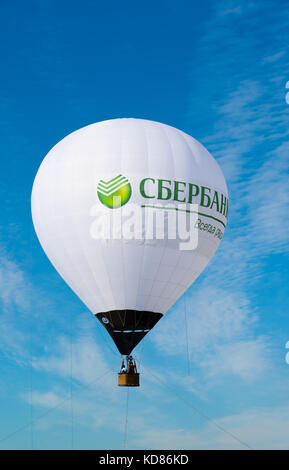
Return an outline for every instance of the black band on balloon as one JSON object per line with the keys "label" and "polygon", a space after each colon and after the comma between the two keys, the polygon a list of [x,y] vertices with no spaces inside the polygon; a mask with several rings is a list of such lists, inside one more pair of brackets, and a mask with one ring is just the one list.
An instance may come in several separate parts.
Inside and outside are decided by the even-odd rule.
{"label": "black band on balloon", "polygon": [[155,325],[162,317],[162,314],[148,311],[126,310],[112,310],[114,311],[102,312],[95,314],[96,317],[106,329],[115,343],[119,351],[123,355],[129,355],[136,346],[141,340]]}

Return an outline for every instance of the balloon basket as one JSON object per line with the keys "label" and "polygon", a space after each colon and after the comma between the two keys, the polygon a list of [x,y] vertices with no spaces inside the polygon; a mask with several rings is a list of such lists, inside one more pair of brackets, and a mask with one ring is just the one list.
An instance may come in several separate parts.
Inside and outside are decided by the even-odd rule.
{"label": "balloon basket", "polygon": [[118,386],[125,386],[134,387],[139,386],[139,373],[133,373],[135,374],[127,373],[119,373],[118,376]]}

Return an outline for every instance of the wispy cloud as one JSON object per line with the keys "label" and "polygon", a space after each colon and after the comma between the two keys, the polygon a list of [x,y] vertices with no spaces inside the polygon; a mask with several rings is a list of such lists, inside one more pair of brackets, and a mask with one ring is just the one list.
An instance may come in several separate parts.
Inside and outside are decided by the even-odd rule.
{"label": "wispy cloud", "polygon": [[[82,384],[90,384],[93,378],[104,374],[113,367],[107,361],[103,352],[89,335],[71,340],[66,337],[61,337],[57,339],[53,345],[53,350],[50,351],[46,349],[44,356],[38,357],[33,364],[35,368],[40,371],[45,371],[51,374],[67,379],[71,379]],[[106,381],[104,385],[108,388],[112,386],[112,381]]]}
{"label": "wispy cloud", "polygon": [[[186,294],[184,301],[179,303],[177,308],[172,309],[172,312],[162,319],[162,327],[158,329],[152,334],[151,338],[159,350],[167,355],[181,355],[186,357],[186,327],[187,329],[190,359],[195,370],[201,369],[203,374],[208,377],[225,374],[232,374],[243,379],[256,379],[262,375],[270,363],[268,338],[258,337],[253,330],[257,320],[257,316],[252,310],[249,300],[243,292],[236,292],[213,288],[204,282],[204,286],[200,286],[196,291]],[[185,323],[185,311],[187,316],[187,327]]]}
{"label": "wispy cloud", "polygon": [[[267,258],[269,254],[288,252],[289,233],[283,223],[289,212],[288,172],[289,168],[288,149],[289,113],[285,103],[285,72],[289,70],[284,61],[288,53],[282,41],[272,42],[270,50],[259,47],[264,28],[260,18],[260,9],[271,11],[274,3],[268,2],[262,6],[253,2],[245,5],[233,0],[216,4],[210,17],[204,26],[204,33],[198,42],[196,62],[193,67],[192,82],[198,86],[192,91],[188,118],[188,122],[197,122],[202,133],[202,121],[194,117],[199,108],[199,92],[202,96],[206,118],[210,115],[210,121],[205,127],[206,135],[198,136],[218,160],[228,180],[230,199],[229,224],[219,249],[199,281],[186,295],[191,359],[196,367],[202,368],[210,376],[228,374],[244,379],[261,378],[270,368],[271,339],[258,333],[260,322],[254,300],[254,295],[248,287],[249,281],[262,279]],[[186,354],[184,326],[184,303],[179,302],[163,320],[163,327],[152,333],[151,338],[159,350],[167,354]],[[275,37],[283,12],[274,9],[270,34]],[[242,30],[252,32],[242,37]],[[224,54],[224,47],[232,52]],[[202,57],[211,57],[207,63]],[[212,129],[208,136],[208,128]],[[286,19],[281,29],[285,27]]]}
{"label": "wispy cloud", "polygon": [[[2,243],[0,246],[0,304],[1,308],[0,323],[0,331],[1,353],[6,355],[19,363],[24,363],[29,356],[28,346],[29,338],[29,320],[32,316],[37,317],[38,311],[44,304],[40,296],[36,292],[23,269],[6,251]],[[35,310],[31,309],[32,297],[34,301]]]}
{"label": "wispy cloud", "polygon": [[275,62],[280,61],[278,60],[285,56],[286,52],[286,50],[282,50],[280,51],[275,53],[275,54],[265,57],[264,56],[263,63],[264,64],[271,64]]}
{"label": "wispy cloud", "polygon": [[[217,420],[217,423],[255,449],[287,449],[289,440],[288,422],[289,418],[289,406],[286,404],[279,407],[273,408],[257,408],[248,410],[242,413],[230,416],[226,416]],[[191,431],[182,428],[164,427],[160,427],[156,429],[144,430],[141,434],[133,439],[132,444],[137,447],[154,449],[159,447],[163,449],[231,449],[247,449],[244,445],[240,443],[229,435],[217,429],[212,424],[207,424],[201,430]]]}
{"label": "wispy cloud", "polygon": [[[157,379],[186,395],[192,393],[196,402],[202,402],[204,410],[210,409],[212,385],[222,383],[224,400],[230,395],[232,384],[250,389],[258,386],[258,380],[272,383],[272,344],[276,339],[260,329],[262,321],[254,290],[257,281],[269,275],[264,268],[268,255],[283,254],[288,250],[289,234],[286,223],[289,210],[288,181],[289,159],[289,109],[285,102],[285,83],[289,78],[287,38],[289,25],[287,4],[277,9],[273,1],[242,3],[236,0],[224,0],[215,4],[200,29],[202,33],[195,47],[196,53],[191,74],[192,91],[188,99],[187,131],[203,142],[221,164],[229,184],[230,202],[229,224],[224,238],[214,258],[196,284],[148,336],[147,341],[155,356],[149,354],[149,365]],[[22,264],[1,247],[0,252],[0,298],[1,306],[0,331],[1,353],[23,365],[31,363],[31,342],[42,345],[33,351],[32,391],[21,393],[20,398],[33,409],[36,416],[51,408],[51,420],[39,419],[34,425],[40,430],[71,419],[70,386],[74,394],[72,405],[77,424],[98,431],[106,430],[108,437],[114,432],[119,433],[121,443],[124,421],[124,396],[116,384],[116,373],[108,375],[99,383],[90,384],[112,367],[113,362],[92,337],[89,320],[76,332],[82,320],[74,320],[77,326],[69,338],[67,323],[60,334],[46,328],[49,321],[58,323],[61,316],[54,305],[48,304],[49,288],[43,296],[38,281],[33,285]],[[193,434],[185,420],[179,419],[181,409],[165,388],[158,388],[152,374],[142,368],[141,387],[130,402],[129,447],[141,448],[244,448],[227,435],[206,424],[197,422]],[[247,408],[246,395],[235,406],[239,411],[230,415],[215,409],[212,414],[218,415],[218,423],[256,448],[288,448],[289,405]],[[187,352],[186,347],[185,310],[187,319],[191,376],[182,374]],[[274,392],[284,384],[279,375],[274,385]],[[42,320],[46,333],[36,338]],[[31,315],[35,315],[36,321],[30,322]],[[107,438],[107,448],[111,447],[111,441]]]}

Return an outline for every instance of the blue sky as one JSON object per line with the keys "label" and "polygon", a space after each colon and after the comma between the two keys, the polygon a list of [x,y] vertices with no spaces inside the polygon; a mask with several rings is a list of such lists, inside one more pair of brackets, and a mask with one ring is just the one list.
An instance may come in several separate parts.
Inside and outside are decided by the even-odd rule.
{"label": "blue sky", "polygon": [[[288,54],[289,2],[268,0],[261,2],[222,1],[134,2],[57,1],[18,2],[2,2],[0,19],[1,53],[1,135],[0,320],[0,449],[20,449],[123,448],[124,439],[126,392],[114,386],[120,360],[105,332],[53,269],[38,243],[31,221],[30,198],[33,180],[40,163],[51,147],[67,134],[90,123],[117,117],[141,117],[166,123],[183,130],[202,142],[218,160],[226,176],[230,193],[230,214],[225,236],[214,258],[201,276],[138,348],[137,353],[142,359],[142,388],[130,391],[127,448],[144,448],[246,448],[243,444],[218,428],[195,411],[191,413],[190,404],[253,448],[289,448],[289,366],[285,361],[285,344],[289,340],[288,301],[288,232],[289,108],[285,100],[285,85],[289,78]],[[187,314],[190,361],[188,365],[185,329],[185,310]]]}

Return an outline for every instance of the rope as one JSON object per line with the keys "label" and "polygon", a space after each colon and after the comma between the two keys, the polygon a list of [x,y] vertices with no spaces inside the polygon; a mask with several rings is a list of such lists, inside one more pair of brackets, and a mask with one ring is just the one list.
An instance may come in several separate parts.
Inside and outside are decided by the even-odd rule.
{"label": "rope", "polygon": [[[61,406],[65,403],[71,399],[70,395],[53,407],[48,409],[40,415],[14,431],[1,438],[0,437],[0,442],[2,442],[17,434],[19,432],[30,427],[30,426]],[[75,396],[84,390],[90,387],[90,386],[98,381],[108,374],[109,372],[114,371],[114,368],[108,370],[103,374],[82,387],[77,391],[73,393],[73,396]]]}
{"label": "rope", "polygon": [[[188,376],[190,379],[191,375],[191,367],[190,362],[189,343],[188,327],[187,314],[187,305],[186,292],[184,295],[184,308],[185,324],[186,342],[187,358]],[[236,436],[234,436],[231,432],[226,430],[208,417],[209,418],[210,422],[215,425],[221,430],[225,432],[235,439],[237,439],[241,444],[246,446],[247,448],[252,449],[249,445],[242,441]],[[202,417],[206,418],[206,416],[202,413]],[[193,405],[191,406],[192,410],[195,409]]]}
{"label": "rope", "polygon": [[[190,362],[189,343],[188,327],[187,310],[187,304],[186,291],[184,294],[184,308],[185,326],[186,346],[187,357],[187,361],[188,377],[190,380],[191,376],[191,367]],[[192,431],[194,437],[194,416],[192,412]],[[193,402],[193,392],[192,394],[192,404]]]}
{"label": "rope", "polygon": [[190,377],[191,371],[190,363],[189,344],[188,331],[187,312],[187,306],[186,297],[186,293],[184,293],[184,307],[185,325],[186,343],[187,361],[188,372],[188,376]]}
{"label": "rope", "polygon": [[127,438],[128,420],[128,413],[129,395],[129,386],[127,389],[126,406],[125,420],[124,437],[124,449],[126,449],[127,442]]}
{"label": "rope", "polygon": [[253,448],[234,434],[230,431],[226,430],[223,426],[219,425],[216,421],[213,420],[207,415],[191,404],[181,396],[176,391],[157,376],[149,369],[145,366],[143,365],[144,368],[158,381],[165,387],[169,390],[174,393],[177,398],[178,398],[188,406],[191,410],[192,411],[193,410],[199,415],[221,431],[228,435],[250,450],[254,450]]}
{"label": "rope", "polygon": [[[30,446],[33,451],[34,447],[34,439],[33,418],[33,363],[32,342],[32,332],[31,323],[30,324],[30,334],[29,347],[30,351],[29,370],[29,383],[30,391],[29,389],[30,419],[31,423],[30,430]],[[31,322],[31,318],[30,321]]]}
{"label": "rope", "polygon": [[143,352],[145,344],[145,336],[142,340],[142,344],[140,348],[140,354],[138,359],[136,356],[137,364],[138,362],[137,369],[138,367],[138,372],[140,372],[140,368],[143,356]]}
{"label": "rope", "polygon": [[[30,388],[29,392],[30,412],[30,419],[31,423],[30,430],[30,446],[33,451],[34,447],[34,438],[33,419],[34,415],[33,402],[33,349],[32,330],[31,315],[29,321],[29,355],[30,353],[29,362],[29,388]],[[29,246],[30,250],[29,251],[29,260],[30,276],[30,280],[32,277],[32,262],[33,258],[32,251],[33,229],[32,222],[30,222],[30,227]],[[30,309],[33,303],[33,299],[31,299],[32,294],[30,291]]]}
{"label": "rope", "polygon": [[72,331],[72,314],[70,309],[70,403],[71,423],[71,448],[74,449],[74,417],[73,396],[73,386],[72,382],[73,378],[73,352]]}

